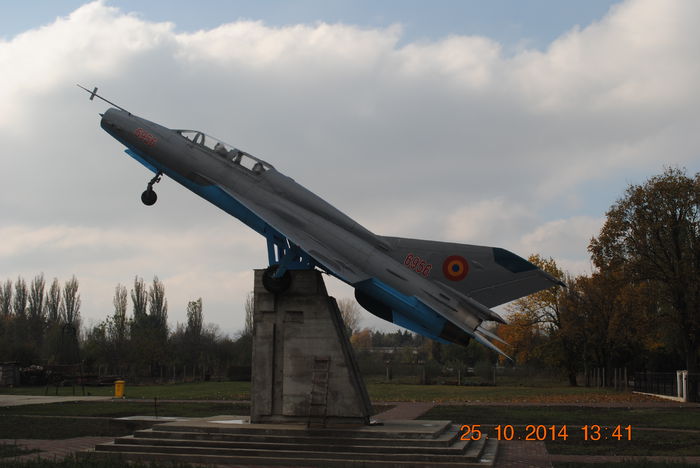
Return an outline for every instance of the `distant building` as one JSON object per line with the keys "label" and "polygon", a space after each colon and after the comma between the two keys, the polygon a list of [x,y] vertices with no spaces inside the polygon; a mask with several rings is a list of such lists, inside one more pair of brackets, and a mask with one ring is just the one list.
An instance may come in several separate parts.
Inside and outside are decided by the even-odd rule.
{"label": "distant building", "polygon": [[0,363],[0,386],[18,386],[20,381],[19,376],[19,368],[17,363],[12,362],[10,363]]}

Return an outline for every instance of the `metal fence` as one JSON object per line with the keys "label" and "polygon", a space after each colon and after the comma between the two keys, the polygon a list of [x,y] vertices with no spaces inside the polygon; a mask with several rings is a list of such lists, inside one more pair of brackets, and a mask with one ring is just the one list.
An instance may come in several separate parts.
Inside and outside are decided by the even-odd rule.
{"label": "metal fence", "polygon": [[[675,397],[684,397],[689,401],[700,401],[700,373],[689,373],[678,371],[680,372],[645,372],[635,373],[634,380],[634,390],[640,392]],[[679,386],[684,387],[679,389]]]}
{"label": "metal fence", "polygon": [[637,372],[634,377],[634,391],[653,394],[670,396],[674,397],[678,395],[677,376],[675,372],[671,373],[672,372]]}

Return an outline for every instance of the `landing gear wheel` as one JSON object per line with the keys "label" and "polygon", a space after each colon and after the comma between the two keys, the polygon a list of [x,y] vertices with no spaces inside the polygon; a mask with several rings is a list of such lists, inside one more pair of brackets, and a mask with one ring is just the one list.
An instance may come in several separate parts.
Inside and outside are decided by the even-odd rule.
{"label": "landing gear wheel", "polygon": [[157,195],[153,189],[153,185],[159,182],[162,178],[163,172],[159,171],[147,184],[147,189],[142,193],[141,198],[142,202],[147,206],[151,206],[156,203],[157,199]]}
{"label": "landing gear wheel", "polygon": [[156,203],[157,199],[157,195],[155,191],[150,187],[148,189],[143,192],[141,196],[141,200],[145,205],[150,206],[151,206]]}
{"label": "landing gear wheel", "polygon": [[273,276],[278,269],[278,265],[272,265],[264,271],[262,281],[265,289],[272,293],[277,294],[282,293],[288,289],[291,283],[291,274],[287,271],[279,278],[274,278]]}

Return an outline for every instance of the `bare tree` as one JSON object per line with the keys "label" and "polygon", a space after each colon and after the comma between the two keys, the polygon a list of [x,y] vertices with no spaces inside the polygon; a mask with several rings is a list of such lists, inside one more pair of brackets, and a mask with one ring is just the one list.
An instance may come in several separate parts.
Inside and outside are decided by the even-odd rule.
{"label": "bare tree", "polygon": [[61,300],[61,289],[57,278],[54,278],[46,297],[46,308],[47,318],[49,323],[56,323],[60,320]]}
{"label": "bare tree", "polygon": [[44,341],[45,325],[45,305],[44,300],[45,280],[42,273],[34,278],[30,285],[28,298],[27,317],[28,342],[33,343],[37,350],[41,349]]}
{"label": "bare tree", "polygon": [[0,286],[0,317],[8,317],[12,312],[12,301],[13,297],[12,284],[11,280],[8,279],[5,283]]}
{"label": "bare tree", "polygon": [[154,276],[153,282],[148,291],[149,305],[149,314],[152,322],[156,330],[155,331],[160,334],[162,339],[167,339],[168,331],[167,317],[168,315],[167,311],[168,307],[163,283],[159,280],[157,276]]}
{"label": "bare tree", "polygon": [[128,298],[127,290],[125,286],[118,284],[115,289],[115,294],[113,300],[114,310],[114,314],[112,318],[112,330],[110,330],[111,338],[117,347],[118,348],[126,341],[127,335],[127,318],[126,318]]}
{"label": "bare tree", "polygon": [[134,280],[134,287],[131,291],[131,296],[133,307],[133,316],[135,324],[141,325],[147,316],[148,300],[148,295],[145,283],[143,279],[136,276]]}
{"label": "bare tree", "polygon": [[355,300],[351,298],[343,298],[337,301],[341,316],[346,328],[348,329],[349,335],[352,335],[357,330],[360,319],[360,310],[359,306]]}
{"label": "bare tree", "polygon": [[27,308],[29,319],[33,322],[37,323],[42,322],[45,316],[44,292],[45,288],[45,279],[44,279],[43,273],[34,278],[30,286],[28,300],[28,308]]}
{"label": "bare tree", "polygon": [[[113,298],[114,314],[105,321],[106,327],[103,326],[105,339],[105,349],[108,349],[110,362],[116,367],[121,374],[124,370],[124,364],[127,358],[126,353],[127,340],[129,339],[129,320],[127,319],[128,297],[127,288],[119,283],[115,288],[115,293]],[[97,333],[93,336],[100,336]]]}
{"label": "bare tree", "polygon": [[79,283],[76,277],[74,275],[70,280],[66,281],[63,292],[62,311],[62,317],[65,324],[71,325],[77,329],[79,328],[80,315],[81,299],[78,293]]}
{"label": "bare tree", "polygon": [[28,297],[28,291],[26,283],[24,279],[19,276],[15,284],[15,288],[13,302],[13,311],[15,315],[18,319],[26,319],[26,313]]}

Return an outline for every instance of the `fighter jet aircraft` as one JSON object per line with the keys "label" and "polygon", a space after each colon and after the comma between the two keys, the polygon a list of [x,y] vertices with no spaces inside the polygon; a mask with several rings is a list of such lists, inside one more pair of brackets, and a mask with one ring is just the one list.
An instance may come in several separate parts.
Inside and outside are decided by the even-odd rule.
{"label": "fighter jet aircraft", "polygon": [[128,148],[124,151],[154,173],[141,197],[143,204],[152,205],[158,200],[153,187],[165,175],[232,215],[267,239],[269,265],[263,277],[265,288],[280,295],[290,284],[289,270],[317,268],[353,286],[358,303],[374,315],[439,342],[467,345],[472,338],[490,348],[502,353],[489,339],[501,340],[482,326],[483,321],[505,322],[490,308],[555,285],[562,283],[523,258],[501,248],[384,236],[374,234],[263,160],[200,131],[168,128],[134,115],[92,91],[77,85],[112,106],[102,115],[101,128]]}

